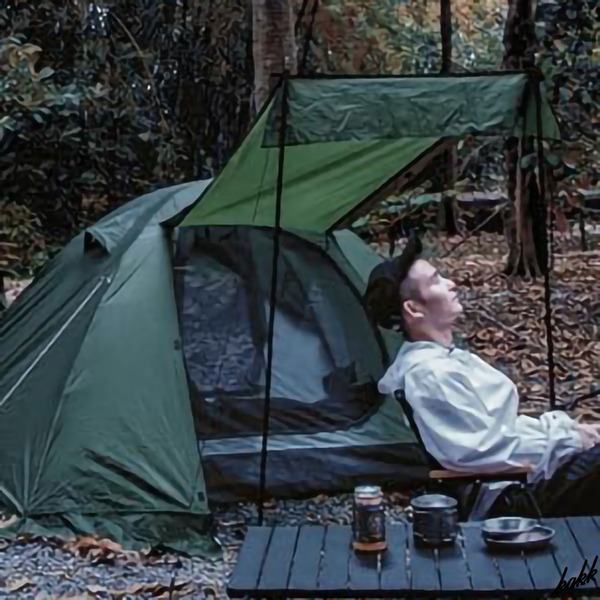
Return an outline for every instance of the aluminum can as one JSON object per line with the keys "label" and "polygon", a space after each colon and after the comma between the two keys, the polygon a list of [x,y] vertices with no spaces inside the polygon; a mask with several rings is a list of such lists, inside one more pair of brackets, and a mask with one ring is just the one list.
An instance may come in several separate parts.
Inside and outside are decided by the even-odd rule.
{"label": "aluminum can", "polygon": [[388,547],[385,538],[385,517],[383,507],[383,496],[381,490],[378,486],[362,486],[355,488],[353,508],[353,546],[355,550],[365,552],[380,552]]}

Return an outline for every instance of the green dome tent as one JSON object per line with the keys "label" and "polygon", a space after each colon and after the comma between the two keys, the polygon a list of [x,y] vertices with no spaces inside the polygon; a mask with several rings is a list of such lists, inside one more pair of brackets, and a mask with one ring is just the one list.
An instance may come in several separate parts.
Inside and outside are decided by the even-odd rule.
{"label": "green dome tent", "polygon": [[190,414],[183,359],[175,344],[179,336],[170,258],[169,232],[160,225],[196,199],[206,187],[205,181],[153,192],[123,206],[71,241],[43,270],[9,308],[0,324],[2,377],[0,388],[0,502],[3,509],[22,518],[3,534],[65,535],[98,533],[132,546],[151,542],[202,553],[215,550],[206,532],[210,523],[205,486]]}
{"label": "green dome tent", "polygon": [[[464,134],[527,135],[535,133],[535,87],[524,72],[434,77],[284,79],[225,169],[213,182],[192,182],[151,193],[121,207],[75,238],[42,272],[0,320],[2,378],[0,382],[0,506],[21,518],[3,534],[34,533],[69,535],[73,532],[107,535],[128,545],[156,543],[197,553],[212,552],[207,491],[216,501],[253,497],[259,492],[291,496],[345,489],[360,481],[404,482],[423,475],[426,467],[396,402],[378,395],[375,384],[402,340],[371,326],[360,301],[369,271],[380,260],[355,234],[343,229],[393,187],[403,187],[444,148],[447,140]],[[558,128],[547,104],[537,96],[544,136],[558,138]]]}

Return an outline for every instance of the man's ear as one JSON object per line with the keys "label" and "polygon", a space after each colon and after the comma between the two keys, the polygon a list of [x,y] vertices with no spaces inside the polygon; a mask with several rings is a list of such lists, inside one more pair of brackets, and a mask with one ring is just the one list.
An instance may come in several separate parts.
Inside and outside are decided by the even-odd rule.
{"label": "man's ear", "polygon": [[418,304],[418,303],[412,300],[408,300],[404,302],[404,308],[409,316],[412,318],[422,318],[425,316]]}

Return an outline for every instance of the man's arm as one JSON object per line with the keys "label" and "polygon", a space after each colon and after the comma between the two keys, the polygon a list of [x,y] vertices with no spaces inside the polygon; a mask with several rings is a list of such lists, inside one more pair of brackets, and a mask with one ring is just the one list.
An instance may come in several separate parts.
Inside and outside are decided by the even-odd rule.
{"label": "man's arm", "polygon": [[584,450],[587,450],[600,443],[600,424],[585,424],[575,420],[573,427],[581,437]]}

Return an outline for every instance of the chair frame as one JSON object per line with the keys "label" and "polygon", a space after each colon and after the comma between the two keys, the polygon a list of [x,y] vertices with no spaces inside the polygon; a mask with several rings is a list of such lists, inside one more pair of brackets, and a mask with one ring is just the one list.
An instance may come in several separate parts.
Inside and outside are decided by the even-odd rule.
{"label": "chair frame", "polygon": [[434,480],[440,487],[446,482],[461,484],[472,484],[473,486],[464,505],[460,507],[459,515],[461,520],[467,521],[471,519],[473,509],[480,492],[482,483],[486,482],[509,481],[518,482],[525,491],[533,507],[539,518],[542,516],[538,505],[527,483],[527,475],[536,468],[532,465],[507,469],[497,473],[485,473],[472,471],[468,472],[462,472],[446,469],[428,452],[415,421],[412,407],[406,398],[404,390],[399,389],[394,392],[394,396],[400,404],[420,447],[427,461],[429,468],[429,481]]}

